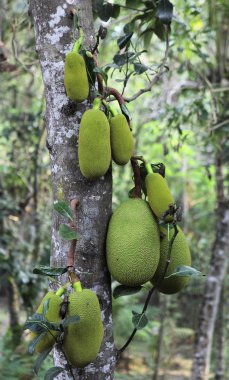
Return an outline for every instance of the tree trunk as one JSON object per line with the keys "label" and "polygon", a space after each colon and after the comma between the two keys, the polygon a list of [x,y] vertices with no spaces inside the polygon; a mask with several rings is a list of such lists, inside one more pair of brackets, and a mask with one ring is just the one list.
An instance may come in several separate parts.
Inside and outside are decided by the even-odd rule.
{"label": "tree trunk", "polygon": [[159,380],[159,372],[163,354],[163,348],[164,330],[166,317],[167,305],[166,301],[166,296],[160,294],[160,306],[161,310],[160,315],[160,325],[158,341],[157,348],[157,352],[155,360],[154,373],[152,379],[153,380]]}
{"label": "tree trunk", "polygon": [[224,339],[224,304],[225,300],[224,295],[224,287],[222,287],[220,299],[219,308],[216,321],[215,336],[216,356],[215,375],[214,380],[223,380],[225,377],[225,373],[224,352],[224,348],[225,344]]}
{"label": "tree trunk", "polygon": [[200,310],[199,323],[196,333],[196,336],[194,352],[194,358],[192,372],[192,380],[207,380],[209,377],[209,368],[211,353],[213,335],[216,317],[222,288],[225,276],[227,272],[228,259],[227,255],[229,247],[229,204],[224,197],[222,165],[219,152],[216,158],[216,178],[217,210],[216,237],[213,247],[213,251],[209,266],[209,271],[205,286],[203,302]]}
{"label": "tree trunk", "polygon": [[[75,267],[83,286],[96,292],[100,301],[105,332],[102,348],[95,362],[76,374],[76,379],[87,380],[93,379],[106,380],[113,379],[116,354],[113,341],[112,330],[111,297],[110,277],[106,267],[105,254],[105,239],[107,226],[111,213],[112,188],[111,171],[104,177],[93,182],[87,181],[81,174],[79,168],[77,146],[79,122],[84,111],[91,107],[91,101],[86,101],[80,104],[73,103],[66,96],[64,85],[64,61],[66,53],[70,51],[73,45],[72,35],[73,21],[71,11],[73,7],[77,12],[80,24],[83,29],[87,48],[93,45],[94,36],[91,0],[66,1],[52,0],[30,0],[30,10],[34,23],[36,39],[36,49],[39,55],[45,89],[46,103],[46,110],[47,144],[50,154],[53,196],[55,201],[59,187],[63,192],[65,202],[76,198],[80,202],[77,211],[77,226],[80,238],[77,244],[75,255]],[[59,223],[65,221],[54,211],[52,229],[52,243],[51,266],[66,266],[69,243],[61,239],[58,234]],[[57,366],[66,364],[61,356],[55,349],[54,361]],[[69,379],[64,375],[59,375],[57,379]]]}

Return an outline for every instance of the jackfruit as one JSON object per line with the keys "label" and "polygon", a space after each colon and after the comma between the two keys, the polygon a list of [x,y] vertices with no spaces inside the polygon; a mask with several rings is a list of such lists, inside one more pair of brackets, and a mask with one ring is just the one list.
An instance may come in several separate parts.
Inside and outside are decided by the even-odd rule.
{"label": "jackfruit", "polygon": [[116,164],[121,165],[125,165],[130,159],[133,153],[134,147],[134,140],[126,119],[124,115],[118,114],[113,117],[112,116],[110,120],[111,132],[111,146],[112,158]]}
{"label": "jackfruit", "polygon": [[65,62],[64,79],[64,83],[67,95],[72,101],[81,102],[88,98],[89,92],[89,86],[85,62],[82,56],[78,53],[74,51],[70,51],[66,56]]}
{"label": "jackfruit", "polygon": [[147,202],[138,198],[134,198],[126,201],[117,208],[113,214],[109,223],[106,244],[108,269],[115,280],[124,285],[129,286],[138,286],[150,280],[156,270],[159,261],[160,243],[158,225]]}
{"label": "jackfruit", "polygon": [[[149,173],[146,177],[145,181],[148,199],[150,206],[154,213],[158,218],[160,218],[164,212],[168,210],[170,205],[174,205],[175,203],[168,186],[167,183],[166,179],[162,177],[159,173]],[[173,216],[171,215],[167,215],[164,220],[168,222],[173,220]]]}
{"label": "jackfruit", "polygon": [[168,231],[164,228],[160,227],[161,232],[165,235],[162,239],[161,243],[160,254],[160,260],[156,271],[152,279],[153,285],[161,292],[165,294],[173,294],[178,292],[188,284],[190,277],[188,276],[181,277],[175,276],[165,279],[162,278],[168,276],[173,273],[175,268],[179,266],[191,266],[191,257],[189,248],[185,237],[183,232],[179,226],[178,228],[179,232],[176,236],[172,246],[172,249],[169,264],[165,275],[166,261],[168,257],[169,245],[169,239],[170,241],[175,231],[174,229],[170,230],[170,236],[168,241]]}
{"label": "jackfruit", "polygon": [[[36,312],[38,314],[42,314],[43,310],[43,307],[46,300],[50,299],[47,313],[45,314],[45,318],[50,322],[54,322],[56,323],[61,321],[60,312],[60,307],[62,302],[62,298],[54,292],[53,291],[49,291],[42,300],[42,301],[38,308]],[[40,353],[51,347],[55,342],[55,337],[57,336],[58,332],[50,329],[51,333],[48,330],[47,332],[41,340],[37,343],[35,348],[35,352]],[[30,335],[30,340],[32,340],[38,335],[34,332],[31,332]]]}
{"label": "jackfruit", "polygon": [[101,110],[97,109],[90,109],[85,112],[81,120],[79,132],[78,147],[79,166],[82,173],[87,179],[95,179],[101,176],[105,175],[110,165],[111,156],[110,137],[110,127],[107,119],[105,115]]}
{"label": "jackfruit", "polygon": [[74,367],[81,368],[94,361],[99,352],[103,337],[103,326],[101,318],[101,312],[98,299],[95,293],[88,289],[83,289],[82,291],[70,293],[67,317],[78,316],[80,317],[80,321],[67,326],[64,336],[63,348],[68,359]]}

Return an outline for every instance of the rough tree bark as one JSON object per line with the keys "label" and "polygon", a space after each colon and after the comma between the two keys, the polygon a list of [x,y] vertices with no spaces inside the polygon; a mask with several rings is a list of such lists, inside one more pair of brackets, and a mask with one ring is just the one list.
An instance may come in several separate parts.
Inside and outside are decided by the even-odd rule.
{"label": "rough tree bark", "polygon": [[[105,261],[105,237],[107,225],[111,212],[111,204],[112,188],[111,171],[104,177],[94,182],[90,182],[83,178],[80,172],[78,163],[77,142],[79,123],[83,112],[91,106],[91,101],[86,101],[80,104],[73,103],[66,96],[64,85],[64,61],[66,53],[70,51],[73,45],[72,34],[73,21],[71,12],[72,8],[76,9],[85,37],[85,42],[88,49],[93,44],[94,36],[91,0],[49,0],[30,0],[30,11],[34,23],[36,40],[36,49],[38,53],[44,82],[46,101],[46,113],[45,117],[47,130],[47,146],[50,152],[53,196],[55,201],[58,188],[63,188],[64,200],[69,201],[76,198],[80,201],[77,210],[77,225],[80,238],[76,245],[75,262],[76,271],[84,287],[90,288],[96,292],[100,301],[105,332],[102,348],[95,362],[81,371],[75,372],[76,379],[87,380],[93,379],[106,380],[113,379],[113,374],[116,355],[112,334],[111,293],[110,280]],[[52,243],[51,262],[52,266],[66,266],[67,253],[70,245],[58,236],[58,226],[64,220],[54,212],[52,228]],[[63,366],[65,362],[59,353],[55,350],[54,357],[55,366]],[[63,374],[56,377],[60,379],[69,379]]]}
{"label": "rough tree bark", "polygon": [[216,364],[215,375],[214,380],[223,380],[225,377],[225,363],[224,350],[225,346],[224,325],[225,324],[224,317],[224,304],[226,300],[225,301],[224,292],[224,285],[222,288],[220,298],[219,308],[217,316],[216,324],[215,329],[215,338]]}
{"label": "rough tree bark", "polygon": [[211,260],[210,260],[208,276],[206,281],[202,305],[200,309],[199,324],[196,333],[192,374],[192,380],[205,380],[209,379],[209,371],[212,343],[213,335],[220,296],[225,276],[227,272],[229,243],[229,203],[224,196],[224,186],[221,160],[219,151],[216,158],[216,181],[217,207],[216,211],[217,215],[216,232],[216,236],[213,248]]}

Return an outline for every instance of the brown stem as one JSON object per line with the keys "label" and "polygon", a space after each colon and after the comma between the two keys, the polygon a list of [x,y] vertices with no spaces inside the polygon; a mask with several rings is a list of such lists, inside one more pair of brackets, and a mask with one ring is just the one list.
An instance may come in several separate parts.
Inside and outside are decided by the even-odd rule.
{"label": "brown stem", "polygon": [[110,87],[106,87],[106,97],[110,96],[110,94],[111,96],[112,94],[119,103],[121,109],[121,107],[124,103],[125,105],[125,101],[122,95],[117,89]]}
{"label": "brown stem", "polygon": [[141,181],[140,168],[137,162],[137,160],[133,157],[131,158],[131,162],[134,178],[135,187],[134,190],[134,198],[141,198]]}
{"label": "brown stem", "polygon": [[[98,89],[99,93],[103,96],[104,91],[103,82],[103,78],[101,74],[100,73],[96,73],[98,85]],[[93,59],[95,63],[96,67],[98,67],[98,61],[96,56],[94,55],[93,54]]]}

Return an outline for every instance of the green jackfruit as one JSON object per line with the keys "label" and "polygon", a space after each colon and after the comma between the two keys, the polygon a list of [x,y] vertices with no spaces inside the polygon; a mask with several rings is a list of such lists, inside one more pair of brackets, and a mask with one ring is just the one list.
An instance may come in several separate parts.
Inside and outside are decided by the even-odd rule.
{"label": "green jackfruit", "polygon": [[[42,301],[37,310],[36,313],[41,314],[42,314],[43,310],[43,307],[46,300],[50,299],[47,313],[45,314],[45,318],[50,322],[54,322],[56,323],[61,321],[60,312],[60,308],[62,301],[61,297],[57,295],[52,291],[49,291],[42,300]],[[53,330],[52,329],[50,334],[49,330],[44,336],[37,344],[35,350],[35,352],[40,353],[51,347],[55,342],[55,340],[54,336],[57,336],[58,332]],[[30,335],[30,340],[32,340],[38,335],[34,332],[31,332]],[[51,335],[52,332],[53,336]]]}
{"label": "green jackfruit", "polygon": [[[164,274],[166,266],[166,262],[168,255],[169,245],[169,241],[172,237],[174,233],[174,229],[170,230],[170,235],[168,241],[168,231],[164,228],[160,227],[161,232],[165,235],[162,239],[161,243],[160,254],[160,259],[158,267],[152,280],[153,285],[161,292],[167,294],[173,294],[178,292],[188,284],[190,278],[189,276],[183,277],[171,277],[167,279],[163,279]],[[179,231],[173,243],[172,248],[169,265],[165,275],[165,277],[173,273],[175,268],[179,266],[191,266],[191,257],[188,245],[183,232],[178,226]]]}
{"label": "green jackfruit", "polygon": [[66,55],[65,64],[64,79],[64,83],[67,95],[70,99],[77,102],[81,102],[85,100],[89,94],[89,86],[86,69],[85,62],[82,56],[78,52],[71,51]]}
{"label": "green jackfruit", "polygon": [[111,133],[111,146],[112,158],[116,164],[121,165],[125,165],[130,159],[133,153],[134,147],[134,140],[126,119],[124,115],[118,114],[110,119]]}
{"label": "green jackfruit", "polygon": [[105,115],[101,110],[97,109],[90,109],[84,113],[80,124],[78,146],[79,165],[82,173],[87,179],[95,179],[101,176],[105,175],[110,165],[111,156],[110,137],[110,127],[107,119]]}
{"label": "green jackfruit", "polygon": [[[162,177],[159,173],[149,173],[146,177],[145,181],[148,199],[151,208],[155,214],[158,218],[167,210],[168,210],[170,205],[174,204],[174,200],[168,187],[166,179]],[[173,220],[173,216],[168,215],[164,220],[168,222]]]}
{"label": "green jackfruit", "polygon": [[103,326],[101,318],[101,312],[98,299],[95,293],[88,289],[83,289],[82,291],[70,293],[67,317],[76,316],[80,317],[80,321],[69,325],[68,326],[64,335],[64,341],[63,345],[64,351],[69,361],[74,367],[81,368],[94,361],[99,352],[103,337]]}
{"label": "green jackfruit", "polygon": [[160,243],[158,225],[147,202],[141,199],[130,199],[120,205],[113,214],[109,223],[106,245],[107,255],[107,264],[110,272],[114,279],[124,285],[131,286],[138,286],[148,281],[153,275],[157,267],[159,261]]}

